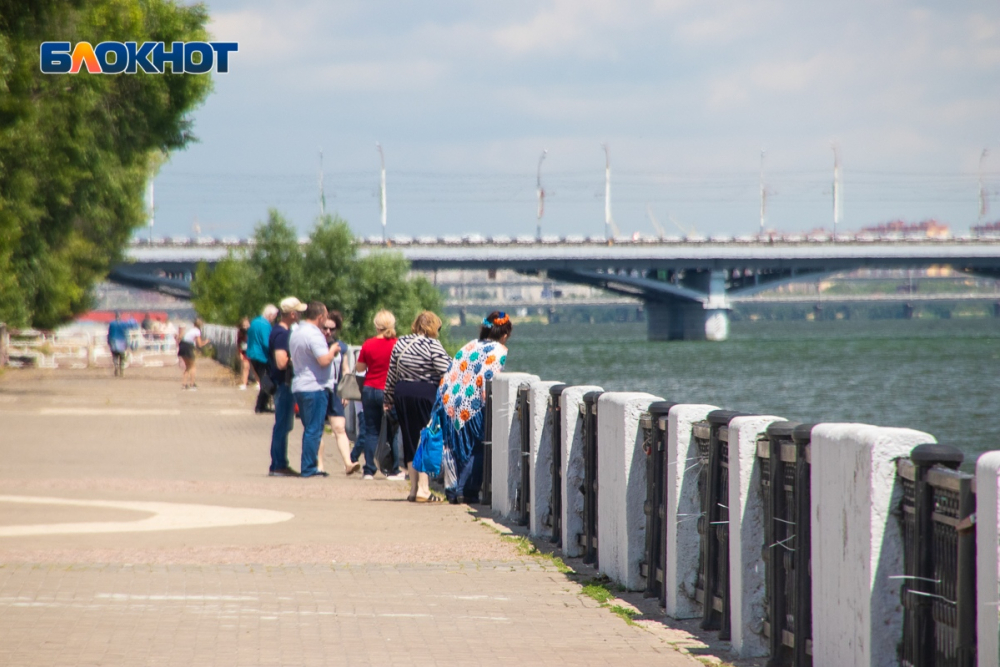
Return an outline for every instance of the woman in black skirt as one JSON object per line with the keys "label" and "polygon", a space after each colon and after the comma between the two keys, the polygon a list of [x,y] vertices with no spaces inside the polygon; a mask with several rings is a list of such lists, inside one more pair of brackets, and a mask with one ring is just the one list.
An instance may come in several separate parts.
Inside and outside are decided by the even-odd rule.
{"label": "woman in black skirt", "polygon": [[411,334],[399,338],[392,352],[384,393],[384,404],[386,412],[394,409],[399,424],[403,445],[404,460],[410,477],[411,488],[408,500],[412,502],[430,502],[438,499],[430,493],[428,476],[413,469],[412,461],[419,442],[420,432],[429,422],[439,383],[451,360],[438,339],[442,322],[434,312],[424,311],[417,316],[412,325]]}

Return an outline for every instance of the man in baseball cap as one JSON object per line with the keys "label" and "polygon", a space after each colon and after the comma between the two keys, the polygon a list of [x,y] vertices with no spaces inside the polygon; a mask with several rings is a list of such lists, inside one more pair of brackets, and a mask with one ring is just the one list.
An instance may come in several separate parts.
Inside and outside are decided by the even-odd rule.
{"label": "man in baseball cap", "polygon": [[303,312],[307,309],[307,305],[301,302],[293,295],[281,300],[279,306],[282,313]]}
{"label": "man in baseball cap", "polygon": [[291,326],[298,321],[300,314],[308,308],[293,295],[280,300],[279,306],[281,313],[280,321],[272,328],[269,339],[268,361],[269,373],[275,387],[274,399],[275,413],[275,424],[272,431],[270,476],[297,476],[298,472],[289,467],[287,455],[288,432],[292,430],[294,415],[294,400],[291,390],[292,369],[290,362],[289,343]]}

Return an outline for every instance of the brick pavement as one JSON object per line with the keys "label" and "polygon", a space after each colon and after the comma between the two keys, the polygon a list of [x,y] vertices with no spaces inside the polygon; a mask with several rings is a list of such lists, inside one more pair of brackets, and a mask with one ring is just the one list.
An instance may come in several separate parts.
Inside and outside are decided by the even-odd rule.
{"label": "brick pavement", "polygon": [[[251,524],[163,531],[0,536],[0,665],[542,665],[698,665],[674,645],[694,645],[689,635],[654,620],[630,626],[580,593],[579,577],[564,575],[546,561],[523,556],[462,506],[420,506],[405,502],[406,484],[333,474],[327,479],[267,478],[270,416],[252,415],[253,392],[238,392],[227,372],[212,363],[201,364],[198,392],[182,392],[177,368],[132,368],[124,380],[114,380],[105,369],[43,371],[7,370],[0,379],[0,495],[94,501],[180,503],[288,512],[293,519],[268,525]],[[0,527],[143,520],[156,512],[85,505],[0,503]],[[290,459],[297,465],[301,428],[297,425],[290,437]],[[339,456],[328,441],[326,464],[331,473],[340,469]]]}

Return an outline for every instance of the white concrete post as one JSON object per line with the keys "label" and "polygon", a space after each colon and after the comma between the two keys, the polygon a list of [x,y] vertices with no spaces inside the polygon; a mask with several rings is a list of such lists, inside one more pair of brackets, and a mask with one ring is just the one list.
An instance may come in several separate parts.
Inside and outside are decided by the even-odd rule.
{"label": "white concrete post", "polygon": [[643,439],[640,418],[652,402],[664,400],[647,393],[619,392],[606,392],[598,399],[598,439],[597,456],[598,502],[599,570],[614,581],[630,590],[644,589],[645,581],[640,572],[640,564],[645,555],[646,516],[643,509],[646,498],[647,456],[642,447]]}
{"label": "white concrete post", "polygon": [[785,421],[777,416],[753,416],[733,417],[728,427],[729,533],[731,640],[733,652],[743,658],[767,656],[770,649],[763,633],[765,580],[765,567],[762,558],[764,543],[764,504],[760,483],[760,469],[756,452],[756,442],[759,434],[763,433],[772,422]]}
{"label": "white concrete post", "polygon": [[530,491],[529,496],[530,507],[529,522],[529,531],[532,536],[550,535],[550,529],[545,526],[544,522],[551,510],[552,480],[551,467],[553,459],[552,437],[554,412],[550,403],[549,389],[553,386],[562,383],[550,381],[537,381],[529,384],[529,401],[532,420],[529,465]]}
{"label": "white concrete post", "polygon": [[863,667],[897,667],[898,661],[897,647],[902,639],[901,579],[890,579],[903,574],[904,550],[900,522],[893,514],[902,499],[902,489],[896,474],[896,459],[908,456],[914,445],[937,442],[930,434],[908,429],[884,428],[860,424],[834,423],[814,426],[811,437],[811,526],[813,663],[818,667],[848,665]]}
{"label": "white concrete post", "polygon": [[562,480],[561,516],[562,548],[564,554],[569,557],[578,557],[584,553],[577,541],[578,536],[583,533],[583,495],[580,489],[584,482],[583,431],[579,408],[583,401],[584,394],[594,391],[602,391],[601,387],[588,385],[567,387],[561,395]]}
{"label": "white concrete post", "polygon": [[493,408],[492,437],[492,512],[504,518],[512,518],[516,509],[515,504],[517,487],[520,480],[520,425],[516,409],[518,391],[521,385],[539,380],[538,376],[524,373],[500,373],[492,379]]}
{"label": "white concrete post", "polygon": [[704,420],[711,411],[719,409],[715,406],[700,404],[681,404],[673,407],[669,413],[668,425],[667,458],[665,466],[666,484],[666,567],[665,578],[667,615],[677,619],[699,617],[702,609],[695,599],[700,538],[697,527],[701,512],[697,484],[699,471],[697,448],[693,440],[692,427],[694,423]]}
{"label": "white concrete post", "polygon": [[977,607],[977,667],[996,667],[1000,662],[1000,567],[998,553],[1000,546],[1000,451],[991,451],[980,456],[976,464],[976,481]]}

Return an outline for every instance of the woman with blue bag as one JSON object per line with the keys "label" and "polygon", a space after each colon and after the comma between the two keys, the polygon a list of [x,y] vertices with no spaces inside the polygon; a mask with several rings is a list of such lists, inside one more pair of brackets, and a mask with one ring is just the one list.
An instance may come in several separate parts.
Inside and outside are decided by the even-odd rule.
{"label": "woman with blue bag", "polygon": [[411,502],[430,502],[439,499],[430,492],[428,474],[414,469],[413,462],[422,429],[427,425],[434,408],[439,381],[449,366],[450,358],[438,339],[442,323],[437,315],[429,311],[423,311],[415,319],[411,327],[411,334],[400,337],[391,354],[384,392],[384,411],[388,414],[394,414],[399,424],[403,449],[402,456],[409,473],[411,488],[407,500]]}
{"label": "woman with blue bag", "polygon": [[[485,383],[502,370],[507,358],[506,343],[512,331],[512,324],[507,314],[501,311],[494,311],[483,320],[478,339],[469,342],[456,354],[442,380],[429,427],[421,435],[421,449],[434,440],[435,426],[440,428],[442,450],[440,467],[443,471],[446,495],[450,503],[478,503],[482,484],[485,389]],[[415,467],[423,462],[425,452],[418,451]]]}

